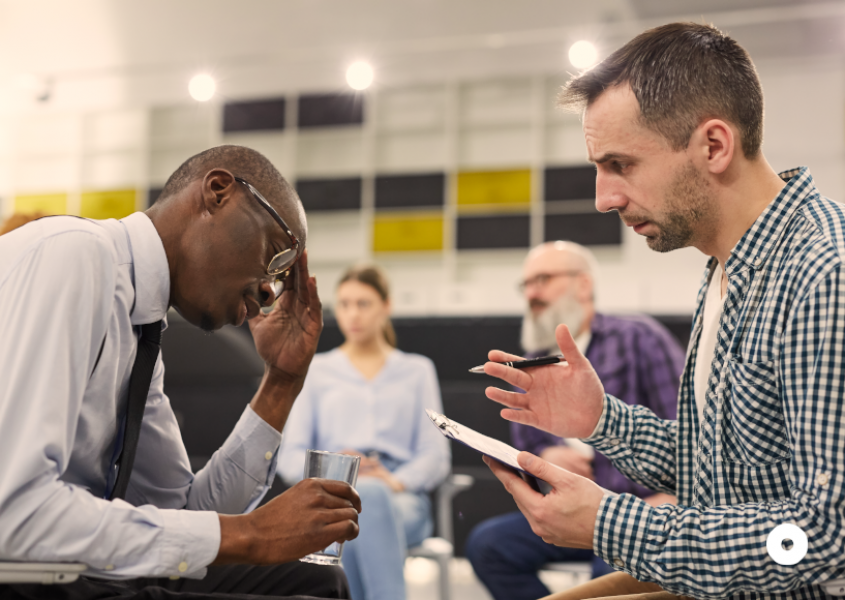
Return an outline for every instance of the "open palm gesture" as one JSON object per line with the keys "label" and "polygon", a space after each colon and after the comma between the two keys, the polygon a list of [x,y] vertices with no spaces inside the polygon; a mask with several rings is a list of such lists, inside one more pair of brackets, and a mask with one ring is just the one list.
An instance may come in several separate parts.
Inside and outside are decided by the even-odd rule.
{"label": "open palm gesture", "polygon": [[602,413],[603,408],[604,388],[594,369],[577,347],[566,325],[559,325],[556,331],[557,342],[567,361],[554,365],[542,366],[525,369],[515,369],[499,363],[523,359],[497,350],[491,351],[488,356],[489,362],[484,365],[484,372],[526,391],[522,393],[491,387],[486,389],[487,397],[507,407],[501,411],[501,416],[508,420],[538,428],[558,436],[583,438],[591,435]]}

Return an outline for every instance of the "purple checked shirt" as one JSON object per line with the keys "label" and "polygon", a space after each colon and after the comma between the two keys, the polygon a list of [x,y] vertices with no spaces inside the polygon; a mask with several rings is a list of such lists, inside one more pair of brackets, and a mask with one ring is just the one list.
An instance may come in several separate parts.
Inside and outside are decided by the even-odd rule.
{"label": "purple checked shirt", "polygon": [[[685,356],[681,347],[669,331],[653,319],[644,315],[615,316],[595,314],[591,326],[591,338],[586,355],[602,381],[606,392],[630,404],[645,405],[662,419],[676,420],[680,376],[683,370]],[[616,493],[631,493],[643,498],[654,493],[650,490],[633,482],[615,468],[606,456],[596,453],[593,463],[596,483]],[[528,426],[510,423],[514,447],[538,455],[547,447],[563,443],[561,438]]]}

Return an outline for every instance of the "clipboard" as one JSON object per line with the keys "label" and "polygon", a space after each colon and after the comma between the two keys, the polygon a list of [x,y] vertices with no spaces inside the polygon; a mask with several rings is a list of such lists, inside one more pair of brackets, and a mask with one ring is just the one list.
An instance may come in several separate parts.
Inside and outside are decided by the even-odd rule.
{"label": "clipboard", "polygon": [[430,409],[426,409],[426,413],[429,418],[445,437],[461,443],[507,466],[519,475],[531,488],[540,493],[546,494],[552,489],[549,484],[522,469],[517,462],[517,456],[520,451],[505,443],[480,433]]}

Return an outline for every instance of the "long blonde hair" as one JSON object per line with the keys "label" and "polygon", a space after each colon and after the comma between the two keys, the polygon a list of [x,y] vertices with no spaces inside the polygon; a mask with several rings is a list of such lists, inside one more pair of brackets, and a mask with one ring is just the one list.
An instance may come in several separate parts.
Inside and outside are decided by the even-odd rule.
{"label": "long blonde hair", "polygon": [[[343,275],[336,286],[338,287],[349,281],[356,281],[371,287],[375,290],[384,302],[388,302],[390,298],[388,279],[382,269],[374,265],[363,265],[349,268]],[[397,342],[395,330],[389,317],[388,316],[382,330],[385,341],[391,346],[395,348],[397,346]]]}

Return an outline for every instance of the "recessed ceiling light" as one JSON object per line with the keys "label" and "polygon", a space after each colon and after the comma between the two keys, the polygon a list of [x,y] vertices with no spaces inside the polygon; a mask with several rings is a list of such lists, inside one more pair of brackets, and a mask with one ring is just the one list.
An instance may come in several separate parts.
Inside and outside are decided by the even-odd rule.
{"label": "recessed ceiling light", "polygon": [[356,90],[363,90],[367,88],[372,84],[374,77],[374,72],[372,66],[368,63],[364,61],[356,61],[347,68],[346,75],[346,80],[350,87]]}
{"label": "recessed ceiling light", "polygon": [[213,97],[216,90],[216,82],[209,74],[200,74],[193,77],[189,83],[189,92],[192,98],[198,101],[206,101]]}
{"label": "recessed ceiling light", "polygon": [[585,40],[575,42],[570,48],[568,55],[570,61],[573,66],[579,69],[586,69],[593,66],[598,61],[598,52],[594,44]]}

